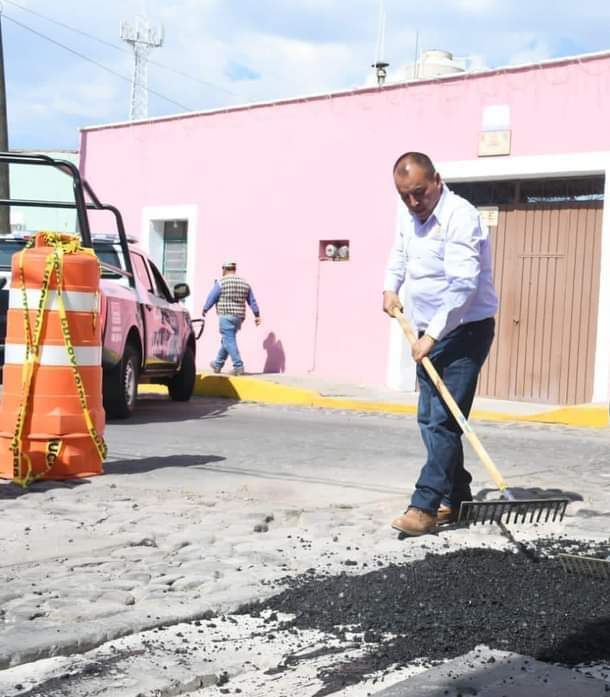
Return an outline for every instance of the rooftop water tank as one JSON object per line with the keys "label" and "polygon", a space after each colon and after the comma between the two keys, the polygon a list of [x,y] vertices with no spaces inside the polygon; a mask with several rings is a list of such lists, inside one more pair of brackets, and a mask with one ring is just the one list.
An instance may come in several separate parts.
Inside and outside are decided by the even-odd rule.
{"label": "rooftop water tank", "polygon": [[465,72],[464,67],[460,65],[455,61],[452,53],[444,50],[435,49],[423,51],[417,69],[417,79],[429,79],[441,76]]}

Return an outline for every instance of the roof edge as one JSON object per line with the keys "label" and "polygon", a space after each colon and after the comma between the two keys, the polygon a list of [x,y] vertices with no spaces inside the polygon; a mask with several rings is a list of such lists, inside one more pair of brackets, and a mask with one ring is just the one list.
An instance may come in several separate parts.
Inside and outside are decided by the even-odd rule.
{"label": "roof edge", "polygon": [[133,121],[124,121],[88,126],[80,128],[81,133],[114,128],[122,128],[140,125],[208,116],[218,114],[234,112],[313,101],[332,98],[339,98],[359,94],[363,94],[402,89],[408,86],[428,85],[432,83],[466,80],[484,77],[499,73],[507,73],[535,69],[541,69],[553,67],[563,64],[577,63],[606,58],[610,58],[610,50],[601,51],[550,59],[538,62],[496,67],[477,71],[468,71],[443,75],[428,79],[412,79],[381,86],[359,87],[326,93],[317,93],[295,97],[290,97],[274,100],[242,104],[183,113],[172,114]]}

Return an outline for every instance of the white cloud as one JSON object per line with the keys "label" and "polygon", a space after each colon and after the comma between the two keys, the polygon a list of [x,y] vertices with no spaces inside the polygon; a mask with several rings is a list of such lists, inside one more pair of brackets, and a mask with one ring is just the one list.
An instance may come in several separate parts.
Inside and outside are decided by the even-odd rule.
{"label": "white cloud", "polygon": [[473,71],[480,71],[488,69],[490,67],[486,59],[483,55],[476,53],[466,57],[466,61],[467,69]]}
{"label": "white cloud", "polygon": [[[151,64],[149,70],[151,88],[195,110],[240,103],[322,93],[376,82],[371,66],[375,53],[379,0],[290,0],[148,0],[148,13],[165,24],[165,45],[150,54],[153,61],[164,63],[201,81],[190,80]],[[610,2],[590,0],[586,12],[567,0],[556,0],[550,14],[547,3],[534,0],[439,0],[433,5],[384,0],[387,18],[384,59],[390,63],[389,79],[404,79],[404,66],[413,62],[417,29],[420,48],[444,48],[461,57],[467,57],[471,69],[534,61],[607,47],[606,28],[610,15]],[[34,141],[56,146],[77,145],[78,126],[127,118],[130,85],[3,19],[11,133],[15,146],[29,145]],[[97,4],[95,14],[83,0],[18,0],[36,11],[118,44],[119,21],[132,18],[142,10],[142,0],[110,0]],[[61,28],[14,7],[7,0],[5,14],[129,77],[131,71],[131,56]],[[150,115],[174,114],[179,108],[151,95]],[[239,79],[239,74],[255,73],[252,80]]]}
{"label": "white cloud", "polygon": [[489,12],[497,7],[497,3],[496,0],[458,0],[457,4],[458,8],[466,12],[476,14]]}
{"label": "white cloud", "polygon": [[[346,74],[353,68],[355,57],[350,47],[339,44],[313,44],[303,41],[281,37],[250,35],[240,40],[240,46],[248,63],[260,74],[267,87],[282,96],[293,96],[287,86],[298,84],[301,93],[322,91],[331,87],[335,89],[342,85]],[[259,93],[261,85],[251,85]]]}
{"label": "white cloud", "polygon": [[514,65],[520,65],[530,63],[537,63],[551,58],[553,54],[551,47],[545,40],[540,40],[535,37],[531,37],[529,41],[524,41],[526,47],[511,54],[509,58],[509,64]]}

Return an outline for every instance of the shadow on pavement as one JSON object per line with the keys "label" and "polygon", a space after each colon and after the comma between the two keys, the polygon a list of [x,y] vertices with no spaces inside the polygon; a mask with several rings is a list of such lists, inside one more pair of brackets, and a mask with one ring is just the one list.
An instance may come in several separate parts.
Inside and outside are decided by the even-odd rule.
{"label": "shadow on pavement", "polygon": [[541,652],[537,657],[541,661],[556,662],[568,665],[578,665],[584,663],[606,662],[610,643],[610,617],[605,617],[600,619],[595,619],[578,628],[578,630],[564,638],[561,642]]}
{"label": "shadow on pavement", "polygon": [[148,472],[158,469],[177,467],[186,468],[206,466],[209,463],[224,461],[226,458],[221,456],[209,455],[170,455],[168,456],[163,456],[114,461],[106,462],[104,466],[105,474],[132,474]]}
{"label": "shadow on pavement", "polygon": [[[428,697],[463,697],[493,695],[517,695],[531,697],[547,694],[551,697],[581,696],[586,697],[601,696],[606,683],[579,674],[573,675],[571,670],[561,667],[552,667],[546,671],[544,664],[536,663],[525,656],[510,654],[505,658],[490,656],[491,652],[484,650],[480,657],[475,650],[467,654],[425,671],[374,694],[378,697],[403,697],[421,695]],[[335,686],[330,683],[312,697],[321,697],[332,694]]]}
{"label": "shadow on pavement", "polygon": [[226,398],[194,398],[188,402],[173,402],[168,397],[161,395],[149,395],[138,398],[135,414],[129,419],[108,419],[107,424],[114,426],[125,426],[155,422],[161,423],[165,422],[220,418],[233,406],[237,404],[237,400]]}
{"label": "shadow on pavement", "polygon": [[610,518],[610,512],[602,512],[590,509],[581,509],[576,512],[575,516],[580,517],[586,519],[596,518],[597,517]]}
{"label": "shadow on pavement", "polygon": [[82,479],[58,480],[47,480],[35,482],[28,487],[24,488],[12,482],[8,481],[0,484],[0,500],[5,500],[16,499],[24,495],[44,493],[56,489],[74,489],[83,485],[90,484],[89,478],[80,478]]}
{"label": "shadow on pavement", "polygon": [[[508,487],[516,500],[529,499],[541,499],[566,498],[572,501],[584,501],[583,497],[579,493],[557,489],[544,489],[536,487],[527,488],[521,487],[512,487]],[[502,498],[498,489],[485,488],[479,491],[474,497],[474,501],[485,501],[489,499]]]}
{"label": "shadow on pavement", "polygon": [[[221,462],[227,459],[225,457],[213,455],[170,455],[124,460],[108,461],[104,462],[104,474],[123,475],[143,473],[165,468],[189,468],[196,467],[206,469],[208,464]],[[0,483],[0,500],[6,500],[15,499],[27,494],[39,494],[58,489],[66,489],[71,490],[90,483],[90,477],[81,479],[59,480],[48,480],[35,482],[28,487],[24,488],[12,482]]]}

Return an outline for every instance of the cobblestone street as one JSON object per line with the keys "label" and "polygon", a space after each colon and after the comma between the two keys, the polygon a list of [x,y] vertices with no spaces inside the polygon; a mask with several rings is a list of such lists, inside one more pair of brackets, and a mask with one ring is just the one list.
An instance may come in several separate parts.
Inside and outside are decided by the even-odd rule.
{"label": "cobblestone street", "polygon": [[[158,399],[145,399],[134,421],[111,424],[106,431],[110,450],[105,476],[80,482],[38,483],[25,492],[8,483],[0,485],[3,520],[3,560],[1,569],[0,692],[7,695],[148,695],[141,680],[132,686],[134,669],[152,689],[170,689],[158,673],[163,646],[149,654],[142,650],[143,630],[173,632],[165,656],[175,662],[180,622],[193,621],[188,630],[215,647],[201,666],[173,674],[182,694],[215,682],[227,671],[246,694],[244,672],[248,660],[274,667],[291,648],[288,639],[268,641],[264,661],[246,640],[238,651],[219,652],[212,617],[235,611],[241,604],[273,595],[283,587],[282,579],[310,572],[361,574],[392,563],[422,559],[428,552],[446,552],[471,547],[506,548],[509,544],[495,525],[449,531],[409,541],[398,541],[388,521],[406,505],[406,495],[419,469],[423,452],[414,418],[196,400],[187,405],[167,404]],[[557,489],[573,499],[564,522],[545,525],[542,529],[518,528],[519,539],[527,541],[541,535],[607,541],[610,504],[610,433],[550,426],[477,424],[477,429],[510,484],[517,488]],[[86,670],[67,692],[33,691],[54,675],[87,663],[86,651],[109,652],[108,643],[126,636],[129,668],[115,661],[116,681],[95,681]],[[491,487],[473,454],[467,453],[477,492]],[[237,630],[237,636],[256,635],[258,619],[249,620]],[[266,683],[264,695],[281,695]]]}

